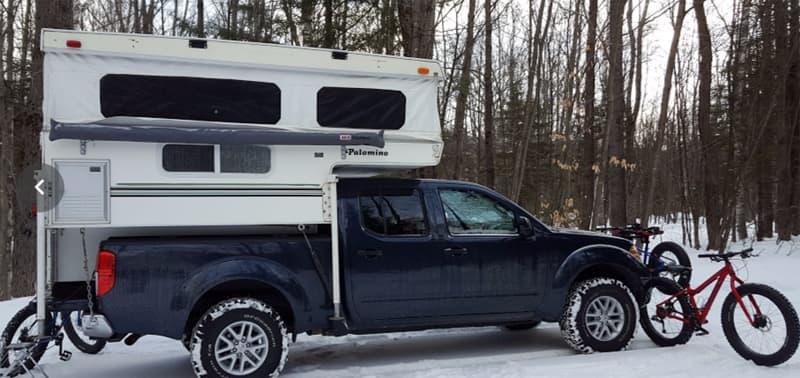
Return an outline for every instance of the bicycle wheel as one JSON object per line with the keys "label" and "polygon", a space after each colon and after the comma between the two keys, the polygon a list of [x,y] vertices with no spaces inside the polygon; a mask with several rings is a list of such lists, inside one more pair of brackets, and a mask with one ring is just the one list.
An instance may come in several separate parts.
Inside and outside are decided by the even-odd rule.
{"label": "bicycle wheel", "polygon": [[[667,317],[673,315],[687,320],[692,310],[686,295],[682,295],[671,299],[669,298],[683,289],[675,281],[661,277],[656,277],[645,283],[644,288],[650,301],[640,307],[640,325],[651,340],[659,346],[672,346],[686,343],[691,338],[693,333],[692,324],[682,322],[681,320]],[[667,303],[661,303],[669,299]]]}
{"label": "bicycle wheel", "polygon": [[64,331],[69,339],[76,348],[82,352],[88,354],[96,354],[103,350],[106,345],[106,340],[100,339],[93,339],[83,334],[82,329],[82,318],[81,320],[82,311],[74,311],[72,312],[62,312],[61,317]]}
{"label": "bicycle wheel", "polygon": [[773,288],[765,285],[748,283],[739,286],[737,290],[742,299],[742,303],[754,321],[752,325],[748,319],[742,307],[732,293],[727,296],[721,312],[723,330],[726,337],[733,348],[739,355],[748,360],[752,360],[756,365],[773,366],[783,363],[791,358],[797,349],[800,338],[800,322],[793,306],[782,294]]}
{"label": "bicycle wheel", "polygon": [[[691,261],[687,253],[679,244],[667,241],[657,244],[650,253],[650,258],[648,262],[648,268],[655,268],[659,262],[660,262],[666,265],[678,265],[687,267],[691,267]],[[682,287],[686,287],[690,284],[691,272],[686,273],[672,278]]]}
{"label": "bicycle wheel", "polygon": [[[8,368],[12,369],[6,374],[10,377],[25,373],[25,369],[31,370],[46,351],[47,344],[38,342],[37,338],[38,334],[37,306],[35,302],[31,302],[15,314],[7,325],[0,336],[0,344],[7,346],[12,344],[31,343],[36,343],[28,348],[29,357],[22,361],[22,354],[4,348],[0,348],[0,368]],[[48,312],[46,323],[51,324],[51,317]]]}

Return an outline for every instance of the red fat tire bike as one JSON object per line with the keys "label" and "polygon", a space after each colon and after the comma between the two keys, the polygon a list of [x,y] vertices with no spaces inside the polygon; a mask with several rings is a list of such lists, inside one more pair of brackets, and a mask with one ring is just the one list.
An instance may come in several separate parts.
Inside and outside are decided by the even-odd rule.
{"label": "red fat tire bike", "polygon": [[[772,287],[760,284],[746,283],[738,277],[729,259],[737,257],[744,259],[753,257],[751,248],[742,251],[717,254],[701,254],[697,256],[724,263],[724,266],[696,288],[679,286],[673,281],[663,278],[654,278],[645,284],[647,297],[641,310],[640,324],[649,337],[659,346],[669,346],[687,343],[694,333],[708,334],[702,325],[707,323],[707,318],[716,297],[725,281],[729,281],[731,292],[725,299],[721,312],[722,328],[729,343],[740,356],[758,365],[773,366],[783,363],[792,357],[797,350],[800,339],[800,324],[796,310],[785,296]],[[711,286],[712,291],[707,301],[699,306],[694,297]]]}

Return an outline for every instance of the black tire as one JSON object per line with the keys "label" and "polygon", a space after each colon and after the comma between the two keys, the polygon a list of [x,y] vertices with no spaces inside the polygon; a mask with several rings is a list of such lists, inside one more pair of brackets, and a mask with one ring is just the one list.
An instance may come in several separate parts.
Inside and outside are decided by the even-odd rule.
{"label": "black tire", "polygon": [[[726,337],[733,348],[739,355],[748,360],[752,360],[755,364],[765,366],[773,366],[783,363],[792,357],[797,349],[800,338],[800,322],[796,311],[783,294],[771,287],[760,284],[747,283],[736,288],[752,316],[756,318],[756,322],[764,324],[756,328],[749,324],[733,293],[729,294],[724,301],[721,313],[723,330]],[[742,340],[741,334],[747,331],[757,330],[762,336],[773,329],[779,316],[785,324],[785,339],[776,341],[780,347],[775,351],[770,353],[762,353],[754,350]],[[763,317],[756,317],[752,308],[751,299],[754,299],[762,311]],[[781,332],[777,331],[779,337]],[[772,306],[767,305],[771,302]]]}
{"label": "black tire", "polygon": [[692,312],[687,295],[681,295],[671,300],[658,311],[657,304],[666,300],[671,296],[683,290],[676,282],[668,278],[656,277],[645,283],[644,288],[648,302],[643,304],[640,308],[640,323],[644,331],[653,342],[662,347],[684,344],[690,340],[693,334],[693,325],[664,316],[671,313],[688,320]]}
{"label": "black tire", "polygon": [[82,312],[62,312],[61,315],[62,326],[64,331],[71,342],[77,349],[86,354],[97,354],[105,348],[107,341],[102,339],[89,339],[77,329],[71,316],[76,313],[79,318],[82,314]]}
{"label": "black tire", "polygon": [[[658,260],[662,260],[666,265],[679,265],[687,267],[691,267],[691,260],[683,247],[676,243],[667,241],[660,243],[654,247],[650,254],[648,265],[649,268],[654,268]],[[691,270],[681,275],[673,278],[681,287],[686,287],[690,284],[691,274]]]}
{"label": "black tire", "polygon": [[[16,313],[9,322],[0,336],[0,344],[7,345],[23,342],[33,342],[38,334],[38,326],[36,318],[37,310],[37,306],[35,302],[31,302]],[[32,347],[30,354],[31,358],[36,362],[40,360],[47,348],[47,344],[39,343]],[[7,368],[11,367],[11,354],[3,348],[0,348],[0,368]],[[13,377],[25,373],[21,366],[8,372],[8,377]],[[35,367],[35,363],[29,360],[24,364],[25,368],[29,370]],[[49,312],[46,321],[48,328],[52,320]]]}
{"label": "black tire", "polygon": [[188,352],[191,352],[192,348],[192,337],[191,335],[183,334],[181,338],[181,343]]}
{"label": "black tire", "polygon": [[503,326],[504,329],[508,331],[523,331],[530,330],[535,328],[542,323],[538,320],[530,322],[526,323],[515,324]]}
{"label": "black tire", "polygon": [[[194,329],[191,346],[192,364],[197,377],[277,377],[283,368],[288,355],[288,335],[287,328],[277,311],[262,301],[250,298],[233,298],[221,302],[214,306],[203,315]],[[237,353],[236,350],[241,347],[237,338],[244,335],[246,329],[260,333],[261,342],[246,338],[246,351]],[[224,342],[231,352],[220,358],[216,356],[220,342]],[[249,361],[250,366],[241,373],[231,371],[236,369],[237,361],[241,361],[238,366],[245,367],[245,358]],[[223,366],[222,362],[232,360],[231,366]],[[236,335],[237,326],[242,334]],[[235,339],[236,345],[230,342],[231,338]],[[264,356],[258,356],[263,350]]]}
{"label": "black tire", "polygon": [[[560,323],[562,337],[572,348],[581,353],[604,352],[623,350],[629,345],[635,332],[638,316],[638,310],[634,296],[624,283],[616,279],[601,277],[578,282],[570,291]],[[588,318],[597,319],[597,311],[603,312],[611,321],[616,320],[617,325],[613,325],[609,322],[596,321],[590,322]],[[603,306],[603,302],[614,303],[614,309],[607,306],[604,311],[597,306]],[[609,334],[604,337],[604,330],[608,330]],[[602,325],[603,329],[599,329],[598,324]]]}

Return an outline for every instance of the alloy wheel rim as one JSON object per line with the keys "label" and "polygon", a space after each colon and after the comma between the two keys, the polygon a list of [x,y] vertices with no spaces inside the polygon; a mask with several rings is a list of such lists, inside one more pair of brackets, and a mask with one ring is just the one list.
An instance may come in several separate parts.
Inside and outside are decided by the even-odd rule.
{"label": "alloy wheel rim", "polygon": [[233,323],[224,328],[215,341],[214,352],[215,360],[222,370],[229,374],[236,376],[242,376],[250,374],[259,369],[266,361],[269,350],[268,336],[262,326],[256,323],[244,320]]}
{"label": "alloy wheel rim", "polygon": [[587,329],[592,337],[600,341],[609,341],[619,336],[623,331],[625,320],[625,316],[623,306],[616,298],[609,296],[600,296],[591,301],[587,307],[585,318]]}

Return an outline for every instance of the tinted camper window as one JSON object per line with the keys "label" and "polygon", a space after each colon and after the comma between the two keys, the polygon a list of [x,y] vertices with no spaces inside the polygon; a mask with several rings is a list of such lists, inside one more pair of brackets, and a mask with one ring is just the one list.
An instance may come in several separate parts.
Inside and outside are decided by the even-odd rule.
{"label": "tinted camper window", "polygon": [[214,146],[208,145],[181,145],[171,144],[163,146],[162,157],[162,162],[164,170],[172,172],[214,172]]}
{"label": "tinted camper window", "polygon": [[265,173],[269,171],[270,167],[270,152],[269,148],[263,146],[243,145],[220,145],[220,168],[222,173]]}
{"label": "tinted camper window", "polygon": [[406,98],[402,92],[393,90],[386,90],[358,88],[324,87],[317,92],[317,120],[320,126],[365,129],[383,129],[394,130],[399,129],[404,125],[406,109]]}
{"label": "tinted camper window", "polygon": [[[192,145],[168,144],[163,147],[162,154],[162,165],[164,170],[171,172],[214,172],[217,159],[214,145]],[[269,148],[265,146],[249,145],[220,145],[219,150],[219,173],[268,173],[271,166]]]}
{"label": "tinted camper window", "polygon": [[104,76],[100,81],[100,94],[101,112],[106,117],[125,116],[230,122],[241,123],[275,124],[280,120],[281,98],[281,91],[274,83],[223,79],[112,74]]}

